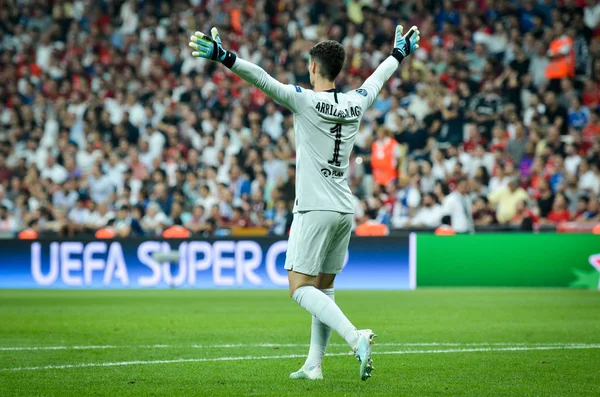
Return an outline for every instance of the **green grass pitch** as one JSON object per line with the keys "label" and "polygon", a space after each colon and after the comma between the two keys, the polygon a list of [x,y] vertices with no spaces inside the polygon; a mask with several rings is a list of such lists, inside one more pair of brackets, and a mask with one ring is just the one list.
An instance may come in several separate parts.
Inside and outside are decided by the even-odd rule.
{"label": "green grass pitch", "polygon": [[323,365],[325,380],[314,382],[288,379],[289,373],[299,368],[307,351],[310,329],[310,316],[289,298],[286,291],[211,291],[183,290],[123,291],[0,291],[0,396],[126,396],[130,395],[153,396],[239,396],[252,395],[275,396],[298,395],[347,396],[358,395],[381,396],[596,396],[600,395],[600,292],[554,289],[422,289],[411,292],[336,291],[336,300],[358,328],[370,327],[379,335],[374,350],[375,370],[372,378],[363,383],[358,376],[358,365],[339,336],[334,335]]}

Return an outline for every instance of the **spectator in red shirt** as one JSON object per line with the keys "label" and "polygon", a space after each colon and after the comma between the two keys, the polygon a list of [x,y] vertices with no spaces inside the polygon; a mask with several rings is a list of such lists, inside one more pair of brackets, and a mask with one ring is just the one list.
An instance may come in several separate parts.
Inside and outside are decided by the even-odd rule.
{"label": "spectator in red shirt", "polygon": [[571,215],[567,208],[568,204],[567,198],[562,193],[558,193],[555,197],[553,204],[552,209],[548,214],[544,222],[547,223],[556,223],[566,222],[571,220]]}
{"label": "spectator in red shirt", "polygon": [[522,226],[525,220],[530,220],[533,224],[538,223],[539,219],[536,215],[527,205],[526,201],[520,201],[517,205],[516,213],[512,220],[511,219],[511,224],[515,226]]}
{"label": "spectator in red shirt", "polygon": [[600,89],[598,85],[592,79],[587,79],[585,83],[585,87],[582,93],[582,104],[590,108],[596,108],[600,103]]}

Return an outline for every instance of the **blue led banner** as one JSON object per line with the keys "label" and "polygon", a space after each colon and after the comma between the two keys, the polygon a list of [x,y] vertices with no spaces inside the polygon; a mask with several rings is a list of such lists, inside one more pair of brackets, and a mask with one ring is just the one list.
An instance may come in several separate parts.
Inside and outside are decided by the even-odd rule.
{"label": "blue led banner", "polygon": [[[0,240],[0,288],[200,288],[204,289],[221,288],[287,288],[287,276],[284,267],[287,240],[272,238],[247,239],[175,240],[88,240],[38,241]],[[336,288],[351,289],[414,289],[416,277],[414,266],[410,267],[408,238],[355,238],[351,241],[344,270],[336,282]],[[155,252],[179,251],[179,262],[174,264],[156,262],[153,258]]]}

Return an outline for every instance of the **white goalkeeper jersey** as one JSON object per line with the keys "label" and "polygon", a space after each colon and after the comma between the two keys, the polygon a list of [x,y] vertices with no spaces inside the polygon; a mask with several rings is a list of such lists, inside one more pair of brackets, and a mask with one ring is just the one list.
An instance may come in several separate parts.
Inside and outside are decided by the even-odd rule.
{"label": "white goalkeeper jersey", "polygon": [[350,156],[362,117],[375,100],[383,85],[395,71],[400,63],[391,55],[375,71],[360,88],[346,93],[341,93],[334,90],[319,92],[304,89],[298,86],[282,84],[270,76],[261,68],[238,57],[231,70],[251,84],[264,91],[267,95],[293,112],[296,147],[296,197],[294,205],[294,213],[299,212],[320,210],[344,213],[354,213],[353,196],[347,182],[347,176]]}

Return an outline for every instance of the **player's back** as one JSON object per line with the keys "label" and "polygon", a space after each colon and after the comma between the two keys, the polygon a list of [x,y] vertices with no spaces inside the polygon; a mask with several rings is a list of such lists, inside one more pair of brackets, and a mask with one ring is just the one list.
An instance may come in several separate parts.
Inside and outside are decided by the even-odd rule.
{"label": "player's back", "polygon": [[297,87],[306,107],[303,111],[295,114],[294,126],[297,152],[296,163],[296,196],[294,212],[321,210],[336,211],[342,213],[353,213],[353,199],[347,180],[350,156],[364,111],[364,94],[359,90],[342,93],[332,90],[321,92],[301,89]]}

